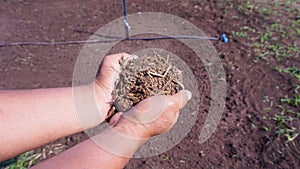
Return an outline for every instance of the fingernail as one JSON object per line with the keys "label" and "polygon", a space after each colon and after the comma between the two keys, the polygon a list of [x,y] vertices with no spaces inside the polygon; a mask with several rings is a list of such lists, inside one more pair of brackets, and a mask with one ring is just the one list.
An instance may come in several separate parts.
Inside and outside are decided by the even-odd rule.
{"label": "fingernail", "polygon": [[186,94],[189,101],[192,97],[192,93],[191,92],[187,90]]}
{"label": "fingernail", "polygon": [[131,57],[135,59],[140,58],[136,55],[131,55]]}
{"label": "fingernail", "polygon": [[134,59],[137,59],[139,57],[136,55],[130,55],[124,58],[125,60],[126,61],[130,61]]}

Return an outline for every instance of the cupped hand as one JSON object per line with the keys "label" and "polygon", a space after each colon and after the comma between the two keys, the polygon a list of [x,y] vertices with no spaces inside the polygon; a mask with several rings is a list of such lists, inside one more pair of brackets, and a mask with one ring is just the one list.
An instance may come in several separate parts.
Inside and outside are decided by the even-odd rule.
{"label": "cupped hand", "polygon": [[190,100],[192,96],[190,91],[183,90],[172,96],[161,95],[148,98],[142,101],[128,111],[115,114],[110,121],[110,125],[119,132],[130,137],[143,139],[145,138],[149,138],[153,136],[161,134],[169,130],[176,122],[178,118],[179,114],[179,110],[185,106],[188,100]]}

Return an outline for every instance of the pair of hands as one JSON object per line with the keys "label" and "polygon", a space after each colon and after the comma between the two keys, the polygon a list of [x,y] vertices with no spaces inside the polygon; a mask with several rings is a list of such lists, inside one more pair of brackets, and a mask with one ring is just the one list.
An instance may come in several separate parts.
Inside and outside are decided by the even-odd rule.
{"label": "pair of hands", "polygon": [[[148,138],[165,132],[171,128],[176,122],[178,118],[179,114],[179,110],[184,107],[188,100],[192,98],[191,92],[186,90],[182,90],[176,94],[171,96],[160,95],[151,97],[144,100],[139,103],[127,112],[118,112],[111,118],[110,122],[110,126],[128,136],[136,138]],[[119,59],[132,59],[137,56],[130,55],[126,53],[120,53],[118,54],[110,55],[105,57],[102,62],[97,76],[95,82],[95,88],[96,98],[102,109],[100,113],[104,113],[103,116],[106,117],[112,100],[112,96],[111,93],[113,92],[116,80],[119,78],[119,74],[121,71],[121,67],[119,63]]]}

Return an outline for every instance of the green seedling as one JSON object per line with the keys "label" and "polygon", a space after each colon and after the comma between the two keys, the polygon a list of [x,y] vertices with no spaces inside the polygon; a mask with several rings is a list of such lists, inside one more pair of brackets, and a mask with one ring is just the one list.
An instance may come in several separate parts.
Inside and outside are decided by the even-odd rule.
{"label": "green seedling", "polygon": [[253,4],[248,0],[246,3],[246,8],[251,11],[254,9],[255,5]]}
{"label": "green seedling", "polygon": [[36,165],[37,160],[40,158],[41,154],[34,154],[34,152],[33,151],[29,151],[27,152],[22,154],[17,157],[12,161],[11,161],[9,165],[4,168],[5,169],[26,169],[34,165],[35,163]]}
{"label": "green seedling", "polygon": [[270,128],[266,126],[262,126],[262,130],[263,128],[266,132],[270,131]]}
{"label": "green seedling", "polygon": [[232,16],[231,17],[232,20],[237,20],[238,18],[239,17],[234,15]]}
{"label": "green seedling", "polygon": [[242,37],[243,38],[248,36],[247,32],[233,32],[233,35],[238,37]]}
{"label": "green seedling", "polygon": [[292,106],[297,107],[299,106],[300,102],[300,96],[296,94],[295,94],[293,98],[288,97],[287,95],[280,99],[281,104],[282,103],[285,103]]}
{"label": "green seedling", "polygon": [[287,73],[293,76],[298,80],[300,81],[300,69],[294,66],[290,67],[287,68],[283,69],[282,69],[278,67],[277,67],[274,69],[281,73]]}

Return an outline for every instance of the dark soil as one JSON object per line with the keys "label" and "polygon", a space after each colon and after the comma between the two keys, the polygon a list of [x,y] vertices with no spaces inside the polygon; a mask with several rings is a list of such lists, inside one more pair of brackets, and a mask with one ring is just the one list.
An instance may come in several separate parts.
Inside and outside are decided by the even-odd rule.
{"label": "dark soil", "polygon": [[[269,64],[265,62],[253,63],[255,55],[251,47],[247,45],[250,41],[240,38],[231,38],[229,44],[224,44],[220,42],[212,42],[219,54],[226,72],[227,88],[226,108],[217,129],[210,139],[203,144],[199,144],[198,139],[199,134],[209,109],[210,95],[210,81],[204,66],[196,55],[184,45],[176,40],[136,41],[119,43],[109,53],[132,52],[146,48],[163,48],[174,53],[186,62],[197,78],[200,93],[202,98],[197,122],[182,142],[172,149],[158,156],[141,159],[132,159],[125,168],[234,168],[238,169],[249,168],[296,168],[300,166],[299,158],[287,153],[284,157],[278,153],[279,147],[283,143],[271,134],[263,130],[259,126],[269,125],[261,119],[265,115],[261,113],[266,105],[264,96],[271,96],[277,99],[289,90],[277,87],[289,83],[289,79],[281,76],[274,69],[276,62]],[[37,1],[27,0],[14,1],[0,0],[0,42],[21,41],[52,41],[88,39],[90,35],[73,31],[77,29],[93,32],[107,23],[121,16],[121,1],[112,1],[108,0],[96,1],[74,0],[54,0],[50,1],[44,0]],[[82,45],[55,45],[51,46],[26,46],[0,47],[0,89],[27,89],[71,86],[74,65]],[[235,0],[231,3],[211,0],[170,1],[162,0],[148,1],[128,0],[128,13],[147,12],[158,12],[169,13],[184,18],[203,30],[207,35],[217,37],[222,33],[238,32],[242,26],[250,26],[262,30],[262,25],[271,23],[262,18],[258,13],[253,12],[248,15],[241,14],[238,9],[239,1]],[[64,144],[66,149],[87,138],[83,132],[61,139],[54,142]],[[294,16],[284,15],[280,18],[284,20]],[[227,6],[232,6],[231,10],[225,10]],[[232,16],[238,16],[238,19],[232,19]],[[286,40],[278,43],[286,43],[290,40]],[[54,154],[46,155],[47,159]],[[293,62],[299,64],[299,60]],[[270,143],[271,138],[274,142]]]}
{"label": "dark soil", "polygon": [[155,95],[172,95],[176,93],[180,90],[184,88],[182,80],[183,79],[182,74],[180,70],[169,63],[169,59],[164,57],[154,54],[150,56],[142,56],[136,59],[131,60],[126,62],[125,60],[121,61],[122,69],[120,74],[120,78],[113,93],[114,99],[111,111],[108,116],[110,116],[117,112],[125,112],[133,106],[142,100]]}

